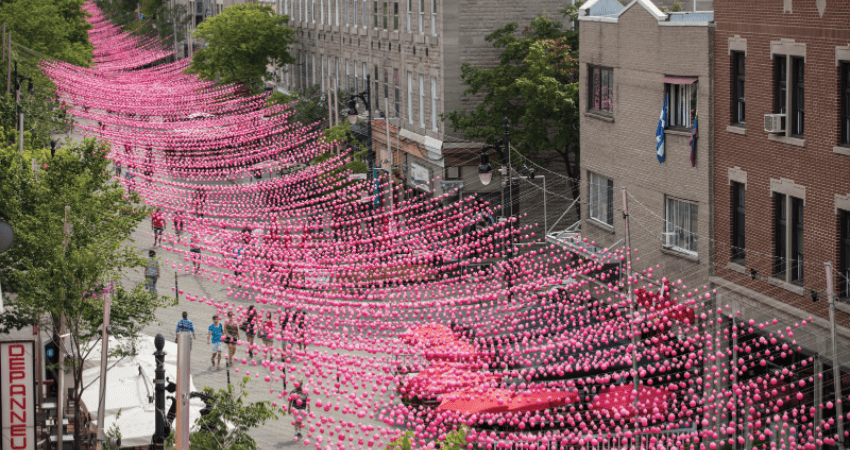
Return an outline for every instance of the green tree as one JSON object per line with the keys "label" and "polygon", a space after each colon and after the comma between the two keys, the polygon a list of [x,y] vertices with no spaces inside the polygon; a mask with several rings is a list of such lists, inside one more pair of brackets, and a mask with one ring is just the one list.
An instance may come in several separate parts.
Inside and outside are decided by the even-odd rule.
{"label": "green tree", "polygon": [[[461,68],[461,78],[466,85],[465,96],[481,96],[481,102],[472,110],[457,109],[441,116],[456,131],[460,131],[469,139],[483,139],[492,144],[502,140],[504,116],[509,119],[512,149],[534,160],[545,160],[554,154],[562,159],[571,182],[571,190],[575,199],[579,192],[580,136],[579,132],[577,62],[577,29],[565,30],[560,23],[544,15],[533,20],[528,28],[518,35],[518,24],[511,23],[488,36],[487,41],[502,50],[497,66],[486,68],[465,63]],[[561,12],[574,19],[578,7],[573,6]]]}
{"label": "green tree", "polygon": [[82,8],[83,0],[0,0],[0,22],[5,22],[8,30],[12,35],[12,41],[49,58],[60,60],[76,65],[86,67],[91,63],[93,47],[88,39],[88,31],[92,26],[85,20],[87,15]]}
{"label": "green tree", "polygon": [[268,401],[245,402],[248,392],[244,389],[251,378],[246,376],[241,379],[235,386],[230,384],[224,389],[215,390],[206,386],[202,391],[209,396],[211,409],[209,413],[198,419],[197,423],[199,430],[190,434],[190,450],[212,450],[216,449],[241,450],[257,450],[257,445],[253,438],[248,434],[250,429],[263,425],[268,421],[278,419],[278,410]]}
{"label": "green tree", "polygon": [[289,16],[276,14],[271,7],[254,4],[243,4],[228,7],[220,14],[201,23],[193,34],[195,38],[206,42],[207,46],[194,54],[188,73],[196,73],[203,79],[225,83],[242,83],[255,92],[261,90],[263,78],[266,74],[268,64],[284,65],[294,63],[295,59],[289,54],[289,46],[294,43],[294,30],[286,25],[289,21]]}
{"label": "green tree", "polygon": [[[155,322],[155,308],[172,304],[170,298],[155,296],[139,286],[125,288],[119,284],[127,270],[142,270],[146,262],[132,247],[124,245],[127,237],[148,214],[147,208],[137,206],[137,194],[126,195],[109,175],[108,144],[87,140],[80,144],[63,148],[51,159],[49,150],[28,146],[22,158],[14,146],[2,147],[0,154],[0,216],[12,225],[15,233],[15,245],[0,256],[0,278],[4,291],[13,295],[6,313],[0,316],[0,326],[3,330],[18,329],[36,324],[58,336],[60,328],[70,335],[65,341],[67,367],[74,381],[75,418],[80,418],[80,399],[86,388],[82,376],[88,356],[100,343],[105,295],[112,295],[111,334],[118,337],[136,337],[141,325]],[[75,423],[75,448],[81,445],[81,423]]]}

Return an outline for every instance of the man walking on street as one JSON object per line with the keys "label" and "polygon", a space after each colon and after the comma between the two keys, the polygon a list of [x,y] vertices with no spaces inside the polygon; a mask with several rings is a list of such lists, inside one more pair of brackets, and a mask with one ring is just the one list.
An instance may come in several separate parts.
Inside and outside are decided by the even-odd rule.
{"label": "man walking on street", "polygon": [[157,207],[151,216],[152,229],[154,233],[154,242],[153,246],[161,245],[162,236],[165,226],[165,218],[161,208]]}
{"label": "man walking on street", "polygon": [[293,423],[295,430],[294,440],[299,440],[302,436],[301,431],[304,418],[310,413],[309,400],[307,393],[303,389],[302,380],[299,379],[294,381],[294,389],[289,397],[289,410],[293,415]]}
{"label": "man walking on street", "polygon": [[176,328],[175,333],[176,334],[183,332],[192,332],[192,340],[190,340],[190,352],[191,350],[193,341],[196,337],[194,328],[192,322],[188,318],[188,314],[185,310],[182,314],[182,320],[179,321]]}
{"label": "man walking on street", "polygon": [[160,269],[159,264],[155,257],[156,253],[152,249],[149,252],[149,258],[147,266],[145,270],[146,285],[146,289],[151,292],[158,295],[156,284],[160,274],[159,269]]}
{"label": "man walking on street", "polygon": [[208,344],[212,344],[211,368],[216,366],[216,370],[220,370],[220,366],[221,354],[223,350],[223,344],[221,340],[223,332],[223,327],[219,322],[219,317],[216,315],[213,316],[213,324],[208,327]]}

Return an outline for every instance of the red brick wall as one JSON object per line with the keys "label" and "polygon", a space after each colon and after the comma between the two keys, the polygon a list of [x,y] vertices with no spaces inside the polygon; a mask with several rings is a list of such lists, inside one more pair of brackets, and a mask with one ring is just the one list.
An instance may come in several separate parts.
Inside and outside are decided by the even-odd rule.
{"label": "red brick wall", "polygon": [[[716,82],[715,101],[715,236],[719,242],[715,247],[715,271],[716,275],[821,316],[827,317],[826,301],[813,304],[808,294],[811,289],[826,291],[823,263],[830,260],[838,267],[838,240],[835,209],[835,194],[845,195],[850,192],[850,157],[834,153],[833,148],[839,140],[838,72],[835,62],[836,46],[846,46],[850,40],[850,1],[828,1],[825,13],[821,18],[813,0],[792,0],[793,13],[783,13],[783,0],[714,0],[716,26],[715,39]],[[768,140],[768,134],[763,131],[763,115],[773,113],[773,62],[770,51],[770,42],[788,38],[806,44],[805,91],[805,148]],[[806,294],[802,296],[768,283],[767,278],[772,275],[772,264],[774,219],[770,179],[788,179],[806,188],[804,221],[805,287]],[[736,166],[747,172],[746,209],[747,269],[755,268],[760,276],[757,280],[725,268],[731,257],[730,242],[732,221],[728,169]],[[747,135],[731,133],[726,129],[731,123],[732,73],[729,38],[736,36],[747,39],[746,78]]]}

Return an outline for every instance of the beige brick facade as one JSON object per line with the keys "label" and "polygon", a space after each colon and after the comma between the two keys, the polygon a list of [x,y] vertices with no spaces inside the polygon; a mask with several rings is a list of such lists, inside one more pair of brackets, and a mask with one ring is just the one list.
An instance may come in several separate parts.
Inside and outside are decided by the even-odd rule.
{"label": "beige brick facade", "polygon": [[[662,273],[695,288],[707,282],[712,253],[710,247],[711,224],[710,169],[712,162],[711,131],[712,43],[713,26],[709,15],[691,16],[683,13],[677,18],[664,14],[651,3],[639,0],[617,15],[580,17],[580,66],[581,104],[584,112],[581,118],[582,176],[582,236],[602,248],[612,246],[623,247],[625,237],[622,210],[622,188],[626,187],[629,196],[631,247],[638,250],[634,257],[634,267],[639,270],[659,266]],[[666,86],[662,79],[667,76],[696,78],[699,133],[696,150],[696,166],[692,167],[690,159],[690,127],[666,130],[666,162],[660,163],[656,156],[656,131],[665,98]],[[684,251],[666,239],[667,200],[685,201],[697,207],[694,251]],[[613,112],[596,112],[591,109],[589,70],[594,67],[613,70]],[[613,181],[613,206],[592,219],[591,173]],[[596,2],[587,2],[585,10],[591,12]]]}

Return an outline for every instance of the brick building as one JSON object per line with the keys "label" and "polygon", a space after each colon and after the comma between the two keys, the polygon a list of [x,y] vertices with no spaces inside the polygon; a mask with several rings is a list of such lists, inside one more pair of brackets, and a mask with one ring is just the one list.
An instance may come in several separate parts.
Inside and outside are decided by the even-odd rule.
{"label": "brick building", "polygon": [[[850,2],[822,0],[747,1],[715,0],[716,33],[714,219],[716,244],[713,282],[721,293],[720,302],[757,320],[778,318],[783,324],[795,324],[813,315],[811,323],[794,334],[806,353],[832,358],[824,262],[834,264],[834,287],[841,298],[850,296],[848,277],[850,269],[850,177],[850,48]],[[849,306],[839,300],[837,320],[840,345],[850,344]]]}
{"label": "brick building", "polygon": [[[710,175],[711,171],[711,125],[713,18],[710,12],[664,13],[649,0],[636,0],[625,6],[613,0],[591,0],[582,5],[580,17],[580,103],[585,110],[581,118],[582,174],[582,198],[585,203],[580,233],[598,248],[623,248],[626,228],[622,217],[622,188],[626,187],[629,197],[631,247],[638,250],[639,263],[635,258],[634,265],[638,270],[660,265],[660,272],[693,286],[706,284],[709,274],[710,245],[711,223]],[[665,130],[665,158],[662,164],[656,154],[656,133],[666,97],[668,103]],[[690,143],[695,121],[699,134],[693,154]]]}
{"label": "brick building", "polygon": [[367,74],[371,76],[373,116],[377,119],[373,125],[373,143],[377,154],[376,165],[390,166],[384,115],[389,118],[391,144],[399,177],[407,186],[437,195],[459,188],[464,192],[498,192],[498,185],[483,187],[478,180],[477,169],[481,144],[464,141],[440,120],[439,115],[457,108],[470,108],[476,105],[462,96],[461,63],[485,66],[496,63],[499,52],[484,37],[511,22],[518,22],[521,30],[534,18],[546,12],[557,18],[568,2],[563,0],[535,0],[523,2],[452,0],[277,0],[279,12],[291,16],[290,25],[297,30],[296,39],[300,42],[291,49],[297,63],[282,74],[280,88],[295,91],[319,84],[325,91],[330,77],[342,90],[363,91]]}

